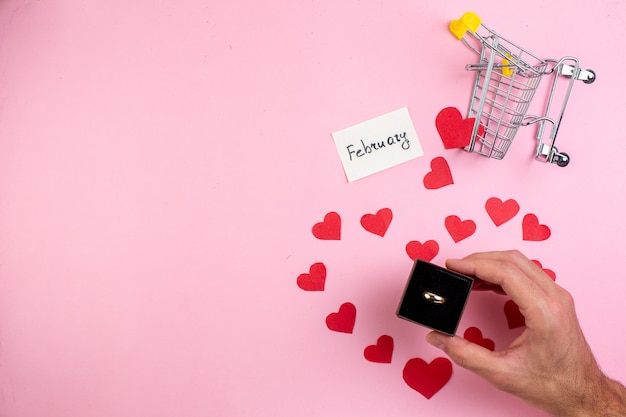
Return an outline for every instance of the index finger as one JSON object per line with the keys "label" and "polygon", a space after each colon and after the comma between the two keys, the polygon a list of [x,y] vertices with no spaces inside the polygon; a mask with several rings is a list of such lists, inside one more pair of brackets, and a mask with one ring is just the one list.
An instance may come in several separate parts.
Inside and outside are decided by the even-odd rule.
{"label": "index finger", "polygon": [[523,271],[514,263],[497,259],[476,256],[463,259],[450,259],[446,262],[446,266],[450,269],[460,273],[476,277],[487,282],[498,285],[507,293],[520,308],[521,312],[531,310],[535,307],[547,297],[546,293]]}
{"label": "index finger", "polygon": [[558,290],[558,287],[552,278],[546,274],[544,270],[520,252],[516,250],[512,250],[508,251],[499,251],[476,253],[469,255],[463,259],[487,259],[512,263],[518,267],[522,272],[550,296],[554,296]]}

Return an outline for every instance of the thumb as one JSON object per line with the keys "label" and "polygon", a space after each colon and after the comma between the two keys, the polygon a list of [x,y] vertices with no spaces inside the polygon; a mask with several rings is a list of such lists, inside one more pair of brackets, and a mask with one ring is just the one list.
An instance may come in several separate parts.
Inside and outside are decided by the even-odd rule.
{"label": "thumb", "polygon": [[445,352],[454,363],[473,372],[490,381],[497,370],[498,360],[497,354],[483,347],[458,336],[448,336],[432,330],[426,337],[427,342]]}

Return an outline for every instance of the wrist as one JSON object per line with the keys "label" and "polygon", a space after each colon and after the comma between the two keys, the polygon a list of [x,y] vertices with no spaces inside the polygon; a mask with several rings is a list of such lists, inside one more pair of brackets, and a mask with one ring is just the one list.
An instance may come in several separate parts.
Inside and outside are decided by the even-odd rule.
{"label": "wrist", "polygon": [[572,402],[573,409],[568,413],[561,415],[564,417],[621,417],[626,416],[626,388],[620,383],[609,378],[602,374],[600,378],[590,380],[585,394],[581,396],[578,403]]}
{"label": "wrist", "polygon": [[607,377],[606,382],[607,388],[604,397],[604,403],[597,404],[600,408],[598,413],[594,414],[599,416],[616,417],[626,416],[626,389],[622,384]]}

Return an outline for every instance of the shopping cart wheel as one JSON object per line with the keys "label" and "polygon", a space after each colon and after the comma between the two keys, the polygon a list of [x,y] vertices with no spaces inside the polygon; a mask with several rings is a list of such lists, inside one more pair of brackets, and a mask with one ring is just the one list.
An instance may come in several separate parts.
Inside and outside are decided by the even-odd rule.
{"label": "shopping cart wheel", "polygon": [[586,84],[590,84],[593,83],[596,79],[596,75],[594,71],[590,69],[587,69],[587,73],[588,72],[592,74],[592,76],[586,79],[582,81]]}
{"label": "shopping cart wheel", "polygon": [[556,164],[560,167],[564,167],[568,165],[570,161],[570,156],[566,153],[560,153],[556,155],[555,156],[555,160]]}

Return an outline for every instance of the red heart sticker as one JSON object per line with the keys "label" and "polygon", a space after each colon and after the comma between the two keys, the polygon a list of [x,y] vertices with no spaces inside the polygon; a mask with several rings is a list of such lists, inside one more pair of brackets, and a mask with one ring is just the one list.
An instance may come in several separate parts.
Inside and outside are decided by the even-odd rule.
{"label": "red heart sticker", "polygon": [[423,243],[417,241],[413,241],[409,242],[406,246],[406,251],[409,257],[414,261],[418,259],[421,259],[425,261],[430,261],[438,254],[439,250],[439,246],[437,242],[433,240],[429,240]]}
{"label": "red heart sticker", "polygon": [[496,197],[492,197],[486,201],[485,208],[489,216],[496,226],[500,226],[513,218],[519,212],[520,208],[519,204],[514,199],[510,199],[503,202],[502,200]]}
{"label": "red heart sticker", "polygon": [[326,274],[326,268],[324,264],[320,262],[312,264],[309,269],[309,273],[305,273],[301,274],[297,277],[297,285],[302,289],[308,291],[323,291],[325,286]]}
{"label": "red heart sticker", "polygon": [[382,237],[384,236],[391,222],[393,217],[392,212],[389,208],[384,208],[379,210],[378,210],[376,214],[366,214],[362,216],[361,220],[361,224],[365,230],[372,233]]}
{"label": "red heart sticker", "polygon": [[446,358],[440,357],[435,359],[429,364],[420,358],[414,358],[409,360],[404,367],[403,372],[403,378],[407,385],[421,394],[426,398],[429,399],[448,383],[452,375],[452,364],[450,360]]}
{"label": "red heart sticker", "polygon": [[352,333],[354,326],[356,318],[356,307],[351,303],[347,302],[342,304],[337,312],[329,314],[326,318],[326,324],[329,329],[333,331],[345,333]]}
{"label": "red heart sticker", "polygon": [[467,340],[471,342],[481,346],[489,350],[494,351],[495,349],[495,344],[493,340],[487,338],[483,338],[481,330],[476,327],[469,327],[465,332],[463,337]]}
{"label": "red heart sticker", "polygon": [[[440,111],[436,118],[436,128],[442,140],[445,149],[458,148],[466,147],[470,144],[476,119],[472,118],[463,119],[462,115],[458,109],[453,107],[447,107]],[[479,125],[478,136],[484,136],[484,128]]]}
{"label": "red heart sticker", "polygon": [[455,243],[457,243],[462,240],[474,234],[476,230],[476,225],[474,221],[470,220],[461,220],[458,216],[452,215],[445,218],[445,226]]}
{"label": "red heart sticker", "polygon": [[526,214],[523,219],[522,225],[523,235],[523,240],[530,241],[541,241],[545,240],[549,238],[551,234],[550,228],[547,226],[539,223],[537,216],[533,214]]}
{"label": "red heart sticker", "polygon": [[430,162],[431,171],[426,174],[423,179],[423,182],[426,189],[438,189],[454,183],[450,168],[444,157],[436,157]]}
{"label": "red heart sticker", "polygon": [[525,319],[523,315],[520,311],[519,306],[512,300],[508,300],[504,306],[504,311],[507,321],[509,329],[513,329],[525,326]]}
{"label": "red heart sticker", "polygon": [[554,281],[556,280],[556,276],[555,272],[549,269],[543,268],[543,267],[540,261],[536,260],[532,260],[532,262],[536,264],[538,266]]}
{"label": "red heart sticker", "polygon": [[315,237],[321,240],[340,240],[341,234],[341,219],[338,213],[334,212],[328,212],[325,216],[323,221],[314,225],[312,229],[312,232]]}
{"label": "red heart sticker", "polygon": [[364,350],[364,355],[365,359],[371,362],[380,363],[391,363],[394,346],[394,342],[392,337],[387,335],[381,335],[378,339],[376,344],[367,346]]}

